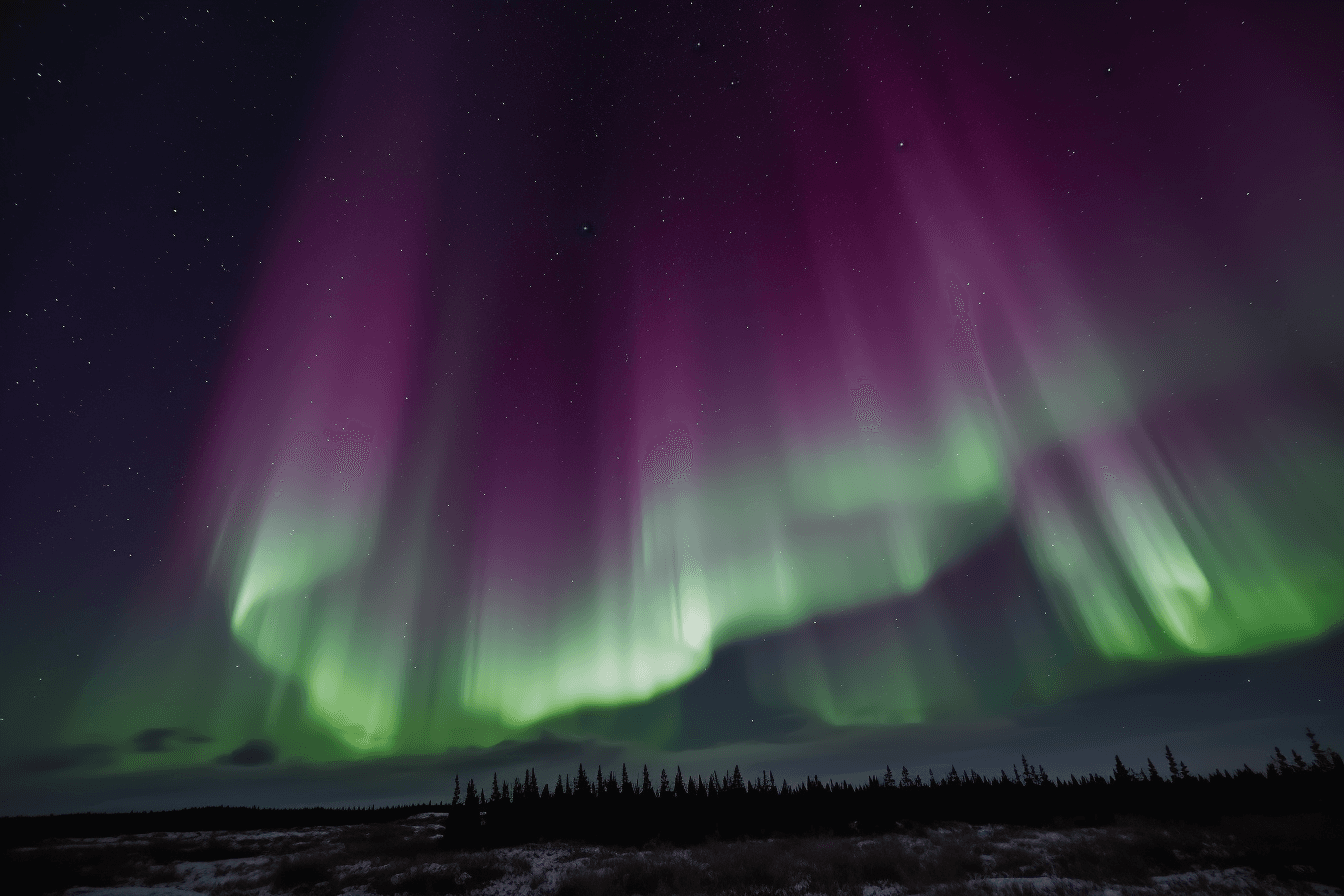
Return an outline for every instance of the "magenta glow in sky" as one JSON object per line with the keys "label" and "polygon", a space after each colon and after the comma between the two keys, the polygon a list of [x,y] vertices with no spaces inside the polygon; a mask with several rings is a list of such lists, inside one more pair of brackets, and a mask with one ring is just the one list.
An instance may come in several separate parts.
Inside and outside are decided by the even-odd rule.
{"label": "magenta glow in sky", "polygon": [[[220,612],[248,667],[221,652],[181,658],[181,681],[209,682],[210,701],[106,674],[72,715],[71,737],[128,737],[141,727],[191,725],[221,741],[261,736],[308,758],[418,753],[583,728],[582,712],[635,707],[694,681],[724,646],[749,642],[752,699],[828,726],[900,725],[1000,712],[1024,695],[1045,703],[1168,661],[1249,653],[1320,637],[1344,617],[1344,454],[1335,397],[1301,387],[1338,360],[1342,119],[1314,73],[1294,70],[1290,45],[1214,6],[1172,14],[1164,39],[1114,31],[1071,46],[1078,24],[1015,24],[1032,46],[1000,43],[997,22],[972,14],[852,6],[713,14],[702,42],[671,13],[602,23],[598,43],[574,43],[535,7],[449,12],[410,2],[363,5],[347,26],[274,208],[272,228],[190,480],[182,577],[172,588],[204,628]],[[1030,561],[1032,612],[1006,611],[994,575],[949,591],[951,572],[1005,538]],[[677,724],[628,736],[674,743]]]}

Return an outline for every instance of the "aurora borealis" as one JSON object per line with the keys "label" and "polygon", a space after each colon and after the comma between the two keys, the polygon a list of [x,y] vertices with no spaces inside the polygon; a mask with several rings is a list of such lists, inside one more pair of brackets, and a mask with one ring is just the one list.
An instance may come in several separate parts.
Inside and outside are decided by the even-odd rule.
{"label": "aurora borealis", "polygon": [[[115,597],[90,578],[64,587],[98,630],[59,699],[36,713],[22,697],[44,651],[17,648],[7,669],[5,754],[38,785],[214,767],[241,744],[264,740],[282,763],[371,763],[559,739],[630,751],[824,751],[849,731],[899,744],[927,726],[985,725],[1185,670],[1335,643],[1344,614],[1344,154],[1337,9],[1319,5],[1069,8],[846,3],[748,6],[385,2],[289,16],[311,71],[269,100],[289,124],[252,123],[276,159],[245,182],[202,168],[213,207],[255,206],[178,224],[179,185],[152,186],[155,223],[122,268],[181,265],[185,284],[212,277],[224,319],[191,403],[142,417],[177,432],[151,535]],[[94,301],[45,272],[86,223],[53,214],[28,261],[12,256],[3,283],[13,310]],[[54,645],[62,630],[23,554],[86,565],[98,540],[13,553],[5,579],[7,612]],[[188,378],[169,326],[138,332],[132,322],[111,366],[161,357],[144,384]],[[186,15],[257,72],[284,54],[249,23],[195,10]],[[35,428],[58,426],[29,407],[43,353],[14,349],[7,402]],[[29,112],[6,145],[15,160],[65,132]],[[64,473],[9,488],[7,532],[29,531],[15,508]],[[123,313],[162,315],[193,297],[167,292]],[[1337,697],[1311,721],[1328,736],[1342,709]],[[10,346],[57,339],[30,328],[6,337]],[[176,229],[192,226],[200,245],[178,249]],[[172,145],[188,155],[210,142],[198,134]],[[139,75],[150,86],[174,77],[171,67]],[[712,668],[729,655],[737,682]],[[117,35],[143,27],[126,12]]]}

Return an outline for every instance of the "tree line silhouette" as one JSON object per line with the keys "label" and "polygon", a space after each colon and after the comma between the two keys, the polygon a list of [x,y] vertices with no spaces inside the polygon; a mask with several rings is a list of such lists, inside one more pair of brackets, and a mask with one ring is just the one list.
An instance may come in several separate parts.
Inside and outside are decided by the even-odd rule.
{"label": "tree line silhouette", "polygon": [[1056,777],[1026,758],[993,776],[953,767],[943,776],[888,769],[861,785],[812,777],[791,784],[764,770],[756,778],[744,776],[739,767],[706,778],[662,770],[655,785],[647,765],[632,775],[627,766],[591,774],[580,764],[576,772],[542,784],[533,768],[511,783],[494,774],[488,788],[455,778],[451,801],[394,807],[286,809],[210,807],[162,812],[0,818],[0,834],[10,842],[34,842],[51,837],[98,836],[152,831],[241,830],[395,821],[427,813],[442,827],[445,846],[484,847],[553,840],[639,845],[655,839],[674,843],[779,835],[877,833],[898,829],[902,824],[953,821],[1031,825],[1103,825],[1125,815],[1211,823],[1224,816],[1321,813],[1338,818],[1344,805],[1344,757],[1322,745],[1308,728],[1310,761],[1292,749],[1290,759],[1277,746],[1263,772],[1249,766],[1197,776],[1165,749],[1165,775],[1151,759],[1136,770],[1117,757],[1109,775]]}
{"label": "tree line silhouette", "polygon": [[722,775],[684,776],[679,766],[671,779],[663,769],[655,786],[646,765],[632,778],[627,767],[589,775],[581,763],[576,773],[539,786],[535,770],[528,770],[510,786],[494,775],[487,792],[468,779],[464,793],[458,779],[444,819],[448,838],[464,842],[501,844],[561,838],[631,844],[657,839],[680,843],[749,836],[889,831],[906,822],[957,821],[1032,825],[1109,823],[1122,814],[1209,822],[1225,815],[1324,812],[1338,814],[1344,802],[1344,757],[1322,745],[1308,728],[1311,762],[1293,750],[1289,760],[1277,746],[1263,773],[1248,767],[1196,776],[1166,748],[1164,775],[1150,758],[1139,770],[1128,767],[1117,754],[1110,775],[1055,777],[1022,755],[1021,762],[992,776],[953,767],[942,777],[929,768],[927,778],[904,767],[897,773],[890,768],[861,785],[810,777],[792,784],[766,771],[748,779],[737,766]]}

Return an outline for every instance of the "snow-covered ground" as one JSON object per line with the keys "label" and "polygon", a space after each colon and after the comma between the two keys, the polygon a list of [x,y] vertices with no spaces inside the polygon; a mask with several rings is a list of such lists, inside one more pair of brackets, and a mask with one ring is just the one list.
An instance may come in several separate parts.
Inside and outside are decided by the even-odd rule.
{"label": "snow-covered ground", "polygon": [[10,853],[10,893],[76,896],[342,896],[395,896],[400,893],[556,896],[626,896],[661,893],[850,894],[857,896],[907,896],[913,894],[1013,896],[1184,896],[1188,894],[1340,896],[1340,890],[1322,883],[1315,868],[1298,864],[1268,869],[1262,853],[1259,871],[1241,864],[1237,836],[1215,832],[1165,831],[1157,826],[1048,830],[959,825],[872,837],[793,839],[632,849],[573,844],[543,844],[464,853],[444,846],[437,836],[444,830],[432,814],[393,824],[251,832],[206,832],[56,841]]}

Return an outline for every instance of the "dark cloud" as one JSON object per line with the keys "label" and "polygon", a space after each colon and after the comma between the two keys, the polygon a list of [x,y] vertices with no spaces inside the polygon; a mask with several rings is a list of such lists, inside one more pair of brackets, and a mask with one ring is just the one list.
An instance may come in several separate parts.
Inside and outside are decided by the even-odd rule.
{"label": "dark cloud", "polygon": [[166,752],[169,748],[167,742],[178,730],[174,728],[149,728],[141,731],[132,739],[135,750],[142,753]]}
{"label": "dark cloud", "polygon": [[508,767],[527,767],[533,764],[549,764],[555,762],[609,762],[620,753],[617,749],[609,745],[604,746],[592,740],[567,739],[545,731],[535,739],[527,741],[506,740],[490,748],[470,748],[448,752],[443,762],[445,769],[474,768],[483,762],[489,762]]}
{"label": "dark cloud", "polygon": [[277,749],[272,742],[262,739],[254,739],[218,759],[221,764],[241,766],[258,766],[272,764],[277,757]]}
{"label": "dark cloud", "polygon": [[111,746],[104,744],[84,744],[68,747],[57,748],[28,756],[19,762],[19,767],[24,771],[36,773],[48,773],[79,769],[99,769],[107,766],[114,760],[116,751]]}
{"label": "dark cloud", "polygon": [[184,728],[146,728],[132,738],[133,747],[137,752],[148,753],[165,752],[184,744],[192,745],[210,742],[211,738]]}

